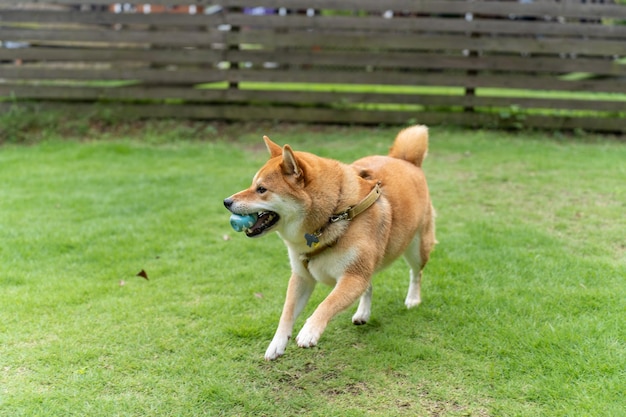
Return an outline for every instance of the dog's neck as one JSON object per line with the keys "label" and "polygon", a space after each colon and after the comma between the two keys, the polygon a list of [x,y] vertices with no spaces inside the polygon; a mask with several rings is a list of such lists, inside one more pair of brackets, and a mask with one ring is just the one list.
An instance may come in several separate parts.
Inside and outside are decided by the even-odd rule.
{"label": "dog's neck", "polygon": [[377,201],[381,194],[380,181],[371,190],[368,195],[355,205],[339,213],[330,216],[326,224],[325,224],[313,233],[305,233],[304,236],[308,249],[300,253],[300,259],[307,270],[308,265],[312,258],[316,257],[326,250],[334,246],[347,229],[350,221],[373,205]]}
{"label": "dog's neck", "polygon": [[[338,213],[336,213],[330,216],[325,224],[312,233],[306,232],[304,236],[307,246],[310,248],[316,249],[320,244],[320,239],[330,226],[338,222],[345,221],[350,221],[366,210],[377,201],[381,194],[380,182],[378,182],[371,190],[366,197],[356,204]],[[337,240],[330,238],[332,242]]]}

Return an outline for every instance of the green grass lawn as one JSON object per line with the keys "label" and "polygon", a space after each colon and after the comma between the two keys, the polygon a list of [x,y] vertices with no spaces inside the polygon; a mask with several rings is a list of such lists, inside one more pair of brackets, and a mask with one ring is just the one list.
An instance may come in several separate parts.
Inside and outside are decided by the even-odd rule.
{"label": "green grass lawn", "polygon": [[[438,245],[425,271],[422,306],[409,312],[403,303],[408,283],[408,269],[401,260],[375,278],[372,320],[365,327],[350,324],[351,309],[331,322],[316,349],[303,350],[290,343],[285,356],[269,364],[262,359],[281,312],[289,271],[285,249],[276,234],[254,241],[232,231],[221,199],[245,187],[266,157],[260,136],[267,134],[278,142],[346,161],[371,153],[385,153],[398,129],[304,126],[176,124],[167,121],[116,126],[47,129],[26,134],[31,143],[0,145],[0,416],[164,416],[263,415],[364,416],[622,416],[626,405],[626,144],[608,137],[561,137],[544,133],[508,133],[433,127],[425,168],[437,213]],[[295,329],[330,290],[320,285]],[[135,275],[145,269],[149,281]]]}

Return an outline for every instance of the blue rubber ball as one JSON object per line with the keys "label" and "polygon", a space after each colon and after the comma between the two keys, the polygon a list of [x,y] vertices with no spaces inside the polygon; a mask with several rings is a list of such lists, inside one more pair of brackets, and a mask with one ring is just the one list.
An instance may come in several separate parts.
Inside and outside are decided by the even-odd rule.
{"label": "blue rubber ball", "polygon": [[257,219],[257,215],[255,214],[242,215],[236,214],[232,214],[230,217],[230,223],[233,229],[237,232],[241,232],[252,227],[256,223]]}

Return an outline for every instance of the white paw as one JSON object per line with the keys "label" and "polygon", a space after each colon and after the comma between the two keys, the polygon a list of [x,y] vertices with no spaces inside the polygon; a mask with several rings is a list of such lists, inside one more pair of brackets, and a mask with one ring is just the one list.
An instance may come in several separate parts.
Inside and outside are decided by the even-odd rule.
{"label": "white paw", "polygon": [[353,315],[352,320],[353,324],[358,325],[362,325],[367,323],[370,317],[370,313],[368,312],[362,312],[358,311]]}
{"label": "white paw", "polygon": [[285,351],[287,344],[289,338],[277,338],[275,337],[270,344],[265,353],[265,360],[268,361],[273,360],[283,355]]}
{"label": "white paw", "polygon": [[296,341],[299,347],[306,348],[316,346],[322,332],[315,329],[307,321],[304,326],[301,330],[296,338]]}
{"label": "white paw", "polygon": [[405,301],[405,304],[408,309],[415,307],[416,307],[421,303],[421,299],[418,297],[417,298],[407,297]]}

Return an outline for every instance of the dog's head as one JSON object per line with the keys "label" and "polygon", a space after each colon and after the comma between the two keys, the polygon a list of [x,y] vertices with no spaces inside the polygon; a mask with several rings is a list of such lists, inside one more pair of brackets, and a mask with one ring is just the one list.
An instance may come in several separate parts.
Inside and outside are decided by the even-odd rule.
{"label": "dog's head", "polygon": [[249,228],[244,231],[248,237],[259,237],[273,230],[280,230],[286,227],[296,227],[302,223],[303,207],[299,195],[304,183],[304,172],[296,157],[294,152],[289,145],[281,147],[264,136],[266,146],[270,154],[270,158],[253,178],[251,186],[225,199],[224,204],[227,209],[233,213],[242,215],[257,214],[257,222]]}

